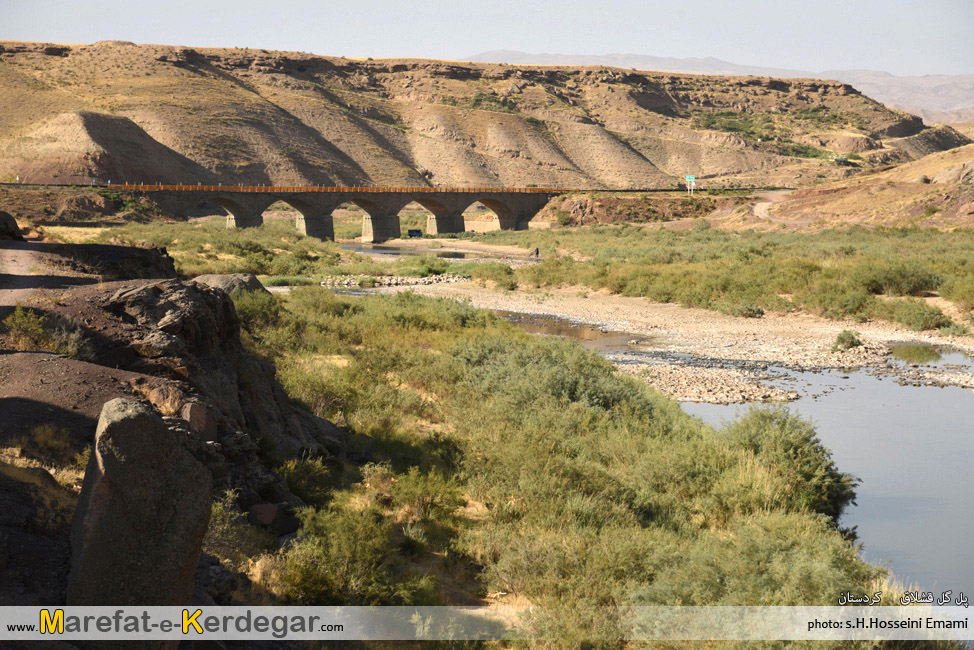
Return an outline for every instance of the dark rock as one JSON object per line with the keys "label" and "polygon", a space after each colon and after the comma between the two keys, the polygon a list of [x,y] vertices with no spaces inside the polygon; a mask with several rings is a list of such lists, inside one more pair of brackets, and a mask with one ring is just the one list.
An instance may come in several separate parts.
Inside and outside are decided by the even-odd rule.
{"label": "dark rock", "polygon": [[238,588],[239,584],[234,574],[221,565],[217,557],[202,552],[197,569],[195,584],[195,592],[201,592],[214,603],[218,605],[229,605],[232,598],[232,593]]}
{"label": "dark rock", "polygon": [[25,240],[15,219],[8,213],[0,210],[0,240]]}
{"label": "dark rock", "polygon": [[137,401],[114,399],[105,404],[99,419],[93,453],[87,469],[71,531],[72,558],[67,595],[68,605],[180,605],[189,603],[202,544],[210,516],[210,477],[208,472],[182,445],[179,437],[165,426],[161,418]]}
{"label": "dark rock", "polygon": [[[151,357],[173,355],[166,363],[168,368],[182,368],[178,375],[187,378],[191,388],[206,398],[207,404],[228,420],[226,430],[238,428],[246,431],[251,439],[262,439],[283,456],[340,451],[343,433],[330,423],[294,406],[276,379],[273,365],[250,356],[240,341],[240,324],[232,300],[226,292],[203,283],[169,280],[121,289],[104,302],[104,308],[137,327],[134,339],[149,350]],[[257,450],[251,440],[241,440],[228,433],[221,441],[228,457]]]}
{"label": "dark rock", "polygon": [[248,511],[248,517],[253,523],[267,527],[278,535],[285,535],[296,531],[300,525],[299,521],[290,511],[286,504],[274,504],[265,502],[251,506]]}
{"label": "dark rock", "polygon": [[217,438],[217,420],[216,416],[210,409],[203,405],[195,402],[188,402],[183,405],[181,412],[182,418],[188,422],[192,430],[206,441],[215,441]]}
{"label": "dark rock", "polygon": [[242,510],[248,510],[253,506],[264,501],[254,490],[246,489],[240,492],[237,498],[237,503]]}
{"label": "dark rock", "polygon": [[136,247],[105,244],[64,244],[51,246],[49,251],[63,259],[58,262],[76,271],[100,276],[105,280],[122,280],[142,278],[176,278],[174,262],[165,249],[149,245]]}

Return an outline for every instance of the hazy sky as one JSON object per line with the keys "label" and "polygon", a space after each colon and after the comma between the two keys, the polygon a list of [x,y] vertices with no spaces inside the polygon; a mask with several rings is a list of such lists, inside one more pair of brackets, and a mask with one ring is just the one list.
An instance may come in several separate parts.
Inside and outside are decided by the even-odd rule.
{"label": "hazy sky", "polygon": [[899,74],[974,73],[974,0],[689,0],[643,1],[611,0],[506,0],[441,2],[429,0],[344,0],[340,2],[301,0],[160,0],[153,2],[125,0],[0,0],[0,40],[36,40],[78,43],[114,39],[167,44],[253,47],[361,57],[407,56],[462,59],[482,51],[502,49],[569,54],[626,53],[681,57],[715,57],[738,63],[818,71],[842,68],[869,68]]}

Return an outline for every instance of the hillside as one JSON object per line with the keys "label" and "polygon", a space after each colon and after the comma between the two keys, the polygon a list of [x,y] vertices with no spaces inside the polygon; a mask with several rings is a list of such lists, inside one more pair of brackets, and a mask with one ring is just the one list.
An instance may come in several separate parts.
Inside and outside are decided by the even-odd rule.
{"label": "hillside", "polygon": [[[4,42],[0,43],[0,84],[4,89],[4,109],[0,114],[0,181],[12,181],[18,175],[28,182],[86,182],[93,178],[135,181],[227,182],[293,184],[490,185],[545,185],[585,188],[673,187],[687,172],[696,174],[702,186],[769,184],[799,186],[815,179],[843,177],[858,167],[901,162],[970,142],[948,127],[928,128],[916,117],[887,108],[840,82],[646,73],[602,67],[549,67],[476,64],[413,59],[357,60],[261,50],[190,48],[110,42],[71,46]],[[840,166],[828,160],[835,153],[854,154],[852,166]]]}
{"label": "hillside", "polygon": [[943,228],[974,227],[974,144],[926,156],[918,160],[882,170],[799,190],[785,196],[768,197],[777,201],[754,210],[739,211],[713,221],[721,226],[739,228],[815,230],[840,225],[891,226],[917,226]]}
{"label": "hillside", "polygon": [[718,75],[749,75],[783,77],[796,77],[838,80],[852,85],[860,92],[887,105],[922,117],[928,123],[953,123],[971,120],[974,113],[974,74],[899,76],[882,71],[855,69],[829,70],[818,72],[763,66],[742,65],[711,57],[701,58],[682,58],[627,54],[583,55],[539,54],[505,50],[498,50],[473,55],[470,60],[479,62],[508,63],[524,65],[603,65],[683,73]]}

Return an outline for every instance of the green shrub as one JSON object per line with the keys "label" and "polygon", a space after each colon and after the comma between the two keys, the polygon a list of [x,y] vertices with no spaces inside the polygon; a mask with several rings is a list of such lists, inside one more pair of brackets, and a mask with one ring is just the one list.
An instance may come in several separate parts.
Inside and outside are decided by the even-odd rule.
{"label": "green shrub", "polygon": [[848,504],[854,502],[857,480],[852,475],[839,472],[831,458],[831,452],[820,444],[812,424],[790,413],[785,407],[751,408],[745,416],[730,425],[726,431],[727,444],[750,451],[758,458],[783,474],[788,480],[792,504],[795,509],[818,512],[836,520]]}
{"label": "green shrub", "polygon": [[32,350],[43,349],[49,346],[51,337],[47,325],[47,317],[38,314],[33,311],[17,306],[14,312],[4,319],[3,324],[7,334],[11,338],[15,348],[21,350]]}
{"label": "green shrub", "polygon": [[360,510],[319,510],[307,509],[301,513],[302,528],[298,538],[284,555],[283,597],[286,602],[304,604],[349,604],[370,606],[393,605],[439,605],[436,580],[430,575],[417,576],[398,563],[393,562],[395,546],[389,525],[377,511],[367,508]]}
{"label": "green shrub", "polygon": [[949,326],[952,322],[939,308],[930,305],[919,299],[896,299],[878,303],[876,307],[877,313],[886,319],[902,324],[911,329],[917,331],[933,329]]}
{"label": "green shrub", "polygon": [[971,329],[966,325],[958,323],[951,323],[951,324],[939,327],[938,334],[944,336],[967,336],[971,334]]}
{"label": "green shrub", "polygon": [[860,285],[863,289],[871,293],[892,296],[915,296],[937,289],[943,281],[942,277],[932,271],[916,260],[910,260],[866,267],[858,270],[853,277],[853,281]]}
{"label": "green shrub", "polygon": [[11,339],[15,349],[27,351],[40,350],[64,355],[74,359],[90,359],[93,353],[91,347],[81,329],[73,326],[60,319],[52,318],[57,325],[51,326],[52,317],[38,314],[32,310],[17,306],[12,314],[5,318],[2,324],[6,333]]}
{"label": "green shrub", "polygon": [[499,262],[490,262],[475,266],[471,272],[472,278],[479,281],[484,284],[488,281],[495,283],[496,287],[511,291],[517,289],[518,283],[513,270],[509,265]]}
{"label": "green shrub", "polygon": [[857,332],[849,330],[844,330],[838,334],[832,348],[832,352],[847,350],[854,347],[858,347],[863,345],[862,341],[860,340]]}
{"label": "green shrub", "polygon": [[339,472],[335,469],[327,466],[324,460],[318,457],[307,457],[286,461],[277,467],[277,471],[286,480],[289,490],[310,505],[320,507],[327,504],[337,484]]}
{"label": "green shrub", "polygon": [[399,476],[393,486],[392,493],[395,500],[415,516],[422,520],[431,519],[435,520],[446,518],[455,510],[465,504],[457,484],[438,472],[422,472],[416,467],[411,467],[406,474]]}
{"label": "green shrub", "polygon": [[231,294],[238,315],[247,330],[253,333],[259,333],[270,325],[278,323],[281,315],[281,302],[275,295],[262,291],[241,291]]}
{"label": "green shrub", "polygon": [[229,562],[238,568],[242,568],[247,560],[272,550],[276,545],[276,540],[268,531],[248,523],[245,516],[240,513],[236,506],[237,492],[230,490],[212,502],[210,522],[203,544],[204,551]]}
{"label": "green shrub", "polygon": [[744,303],[737,303],[719,302],[717,306],[718,310],[722,312],[736,317],[753,318],[758,318],[763,317],[765,313],[764,309],[757,305]]}

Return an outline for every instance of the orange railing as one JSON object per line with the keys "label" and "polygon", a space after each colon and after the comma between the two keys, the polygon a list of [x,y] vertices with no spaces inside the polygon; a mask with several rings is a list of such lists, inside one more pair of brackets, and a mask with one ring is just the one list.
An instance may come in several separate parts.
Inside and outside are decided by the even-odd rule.
{"label": "orange railing", "polygon": [[466,193],[484,194],[489,193],[533,193],[556,194],[580,191],[566,188],[540,187],[517,188],[477,187],[390,187],[386,186],[354,187],[302,186],[251,186],[237,185],[137,184],[114,184],[107,187],[123,190],[146,191],[179,191],[212,193],[219,192],[280,193],[326,192],[341,193]]}

